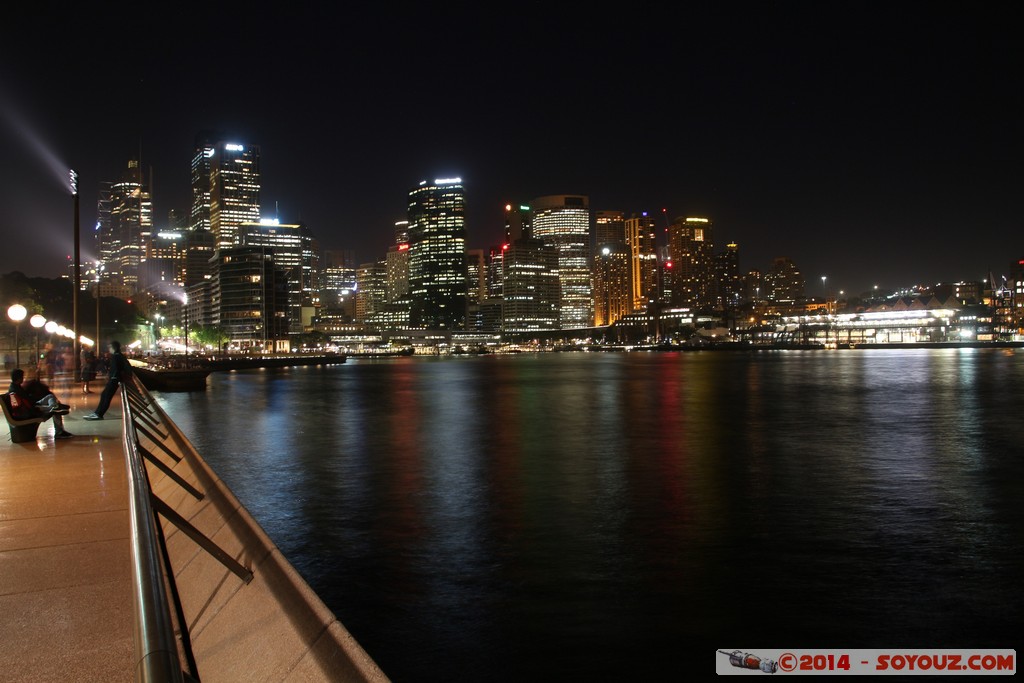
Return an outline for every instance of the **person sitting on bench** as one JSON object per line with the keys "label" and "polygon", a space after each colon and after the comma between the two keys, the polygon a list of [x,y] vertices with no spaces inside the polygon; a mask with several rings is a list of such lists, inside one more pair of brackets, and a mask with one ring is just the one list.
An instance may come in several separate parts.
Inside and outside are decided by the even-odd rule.
{"label": "person sitting on bench", "polygon": [[24,372],[20,367],[11,371],[11,382],[9,390],[12,414],[17,419],[23,419],[31,417],[52,417],[54,424],[56,439],[70,438],[74,435],[64,429],[63,416],[69,412],[69,406],[60,402],[45,384],[38,380],[24,381]]}

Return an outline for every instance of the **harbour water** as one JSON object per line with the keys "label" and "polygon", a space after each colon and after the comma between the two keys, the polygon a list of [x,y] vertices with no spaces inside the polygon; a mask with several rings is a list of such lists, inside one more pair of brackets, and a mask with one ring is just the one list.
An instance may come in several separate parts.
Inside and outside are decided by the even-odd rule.
{"label": "harbour water", "polygon": [[1024,610],[1024,351],[1001,349],[886,350],[653,353],[562,353],[356,361],[334,366],[214,373],[205,392],[157,394],[159,401],[305,578],[387,674],[395,681],[657,680],[711,668],[714,649],[935,648],[1016,648]]}

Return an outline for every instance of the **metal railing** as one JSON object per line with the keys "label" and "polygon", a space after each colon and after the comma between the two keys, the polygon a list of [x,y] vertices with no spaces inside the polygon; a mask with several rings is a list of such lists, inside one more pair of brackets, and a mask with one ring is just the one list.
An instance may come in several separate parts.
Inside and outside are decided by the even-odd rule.
{"label": "metal railing", "polygon": [[152,500],[148,474],[139,447],[135,426],[135,413],[130,396],[132,379],[121,383],[123,424],[122,437],[129,487],[134,616],[134,635],[136,680],[141,682],[162,683],[179,683],[184,680],[170,610],[162,538]]}
{"label": "metal railing", "polygon": [[[153,492],[146,464],[147,460],[195,499],[202,500],[205,494],[180,476],[169,466],[140,444],[139,433],[177,463],[184,457],[167,446],[165,441],[169,436],[183,452],[179,432],[162,419],[162,413],[136,376],[121,382],[123,423],[122,436],[128,477],[135,622],[134,632],[136,680],[140,683],[177,683],[200,680],[159,517],[170,522],[245,583],[252,581],[253,573],[224,551]],[[161,423],[167,430],[167,434],[160,432]]]}

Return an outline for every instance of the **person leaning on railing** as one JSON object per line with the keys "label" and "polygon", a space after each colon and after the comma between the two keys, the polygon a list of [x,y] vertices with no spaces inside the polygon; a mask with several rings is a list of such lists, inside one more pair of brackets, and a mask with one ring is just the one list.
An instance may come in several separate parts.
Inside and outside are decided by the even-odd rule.
{"label": "person leaning on railing", "polygon": [[131,367],[126,358],[121,352],[121,346],[119,341],[115,340],[110,342],[109,374],[107,383],[102,392],[97,407],[94,412],[84,416],[84,420],[101,420],[109,407],[111,401],[119,386],[121,381],[125,380],[131,373]]}

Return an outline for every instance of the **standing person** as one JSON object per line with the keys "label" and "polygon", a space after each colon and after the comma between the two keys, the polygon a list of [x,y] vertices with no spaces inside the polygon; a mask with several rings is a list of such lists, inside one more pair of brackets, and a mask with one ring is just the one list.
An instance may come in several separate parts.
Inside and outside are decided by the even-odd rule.
{"label": "standing person", "polygon": [[107,383],[100,396],[99,404],[93,413],[84,416],[84,420],[101,420],[109,407],[111,401],[119,386],[120,382],[126,380],[131,372],[130,364],[121,352],[121,346],[119,341],[115,340],[109,344],[110,353],[109,360],[109,374]]}
{"label": "standing person", "polygon": [[81,372],[82,390],[83,394],[87,394],[92,393],[89,386],[90,381],[94,380],[96,376],[96,359],[91,349],[84,346],[80,353],[81,363]]}
{"label": "standing person", "polygon": [[48,386],[36,379],[24,383],[24,372],[20,367],[11,371],[11,383],[9,387],[9,393],[11,397],[12,411],[17,418],[33,416],[43,416],[52,417],[54,423],[56,439],[70,438],[74,435],[64,429],[63,416],[69,412],[69,406],[61,403],[50,390]]}

